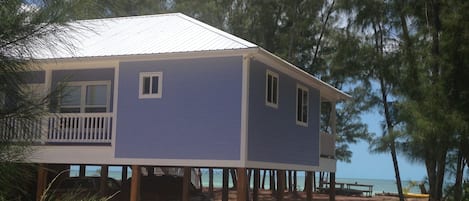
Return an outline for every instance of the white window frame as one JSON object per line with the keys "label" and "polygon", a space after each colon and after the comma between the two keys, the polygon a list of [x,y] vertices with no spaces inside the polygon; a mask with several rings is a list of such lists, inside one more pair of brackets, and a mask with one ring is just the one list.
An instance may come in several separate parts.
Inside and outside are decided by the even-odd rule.
{"label": "white window frame", "polygon": [[[310,97],[309,93],[309,89],[305,86],[298,84],[297,83],[296,92],[296,110],[295,120],[296,118],[296,124],[301,126],[308,127],[309,115],[309,101]],[[299,111],[298,106],[298,91],[301,90],[302,90],[303,95],[306,91],[307,95],[307,96],[306,104],[304,100],[302,100],[302,102],[301,108]],[[303,107],[305,107],[305,105],[307,110],[306,119],[303,119],[303,115],[302,113],[299,120],[298,118],[299,112],[301,112],[303,111]],[[303,96],[302,94],[302,96],[301,99]]]}
{"label": "white window frame", "polygon": [[[140,72],[139,75],[139,99],[143,99],[160,98],[162,97],[162,90],[163,72]],[[150,77],[150,92],[149,94],[144,94],[143,91],[144,86],[143,85],[143,79],[146,77]],[[152,77],[156,77],[155,76],[159,77],[158,80],[158,93],[151,93],[152,89],[152,83],[151,83],[153,79],[151,79]]]}
{"label": "white window frame", "polygon": [[[279,98],[279,74],[269,70],[266,70],[266,76],[265,95],[265,103],[266,105],[274,108],[278,108]],[[269,75],[272,79],[272,86],[270,89],[271,90],[270,93],[271,97],[270,97],[269,96]],[[276,85],[277,84],[275,93],[274,94],[273,84],[273,80],[275,77],[277,81]],[[269,101],[269,97],[270,99],[271,98],[272,101]],[[276,100],[276,102],[273,101]],[[275,94],[276,96],[273,95]]]}
{"label": "white window frame", "polygon": [[[94,85],[106,85],[106,105],[100,106],[101,107],[105,106],[106,108],[106,113],[111,111],[110,110],[110,99],[111,83],[110,79],[105,81],[80,81],[64,82],[65,86],[77,86],[81,87],[80,106],[80,113],[86,113],[86,108],[91,108],[94,106],[87,105],[86,102],[86,92],[87,86]],[[77,106],[63,106],[59,105],[59,111],[60,113],[60,108],[74,108]],[[59,103],[60,104],[61,100]]]}

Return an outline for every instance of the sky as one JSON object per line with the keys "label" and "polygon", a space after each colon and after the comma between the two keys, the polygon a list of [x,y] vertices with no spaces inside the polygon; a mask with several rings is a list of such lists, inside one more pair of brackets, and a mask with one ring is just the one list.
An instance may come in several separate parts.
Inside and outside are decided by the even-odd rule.
{"label": "sky", "polygon": [[[394,170],[390,153],[383,154],[369,153],[369,146],[367,142],[358,142],[360,143],[348,145],[353,153],[351,163],[338,162],[337,165],[336,178],[353,178],[376,179],[387,179],[394,180],[395,178]],[[409,161],[402,155],[398,155],[398,161],[402,180],[406,180],[419,181],[423,180],[426,175],[426,171],[424,165],[420,163],[413,163]],[[362,114],[362,121],[368,124],[369,131],[374,133],[377,135],[381,135],[381,129],[380,122],[382,118],[377,112]]]}

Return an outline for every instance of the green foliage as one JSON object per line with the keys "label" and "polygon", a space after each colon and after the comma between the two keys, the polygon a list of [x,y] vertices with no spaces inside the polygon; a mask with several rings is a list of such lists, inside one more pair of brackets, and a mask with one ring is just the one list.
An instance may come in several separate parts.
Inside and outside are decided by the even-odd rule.
{"label": "green foliage", "polygon": [[27,164],[22,164],[4,161],[0,163],[0,201],[23,200],[35,200],[34,195],[29,193],[36,188],[34,181],[35,179],[35,171],[36,173],[35,165]]}
{"label": "green foliage", "polygon": [[73,30],[72,26],[67,28],[67,22],[72,19],[72,9],[81,1],[56,1],[52,0],[36,1],[8,0],[0,2],[0,128],[2,132],[0,136],[0,200],[34,200],[30,192],[34,192],[30,186],[35,179],[34,175],[35,169],[28,165],[22,164],[31,151],[30,143],[35,143],[41,131],[37,126],[39,121],[44,114],[48,112],[46,108],[50,99],[58,94],[58,90],[49,91],[43,93],[29,89],[24,81],[30,76],[27,72],[35,70],[33,57],[36,53],[32,47],[44,49],[52,53],[56,52],[58,47],[63,47],[72,50],[67,37],[62,33]]}
{"label": "green foliage", "polygon": [[62,177],[60,176],[69,172],[69,170],[65,170],[56,175],[53,180],[49,183],[47,187],[43,193],[40,198],[40,201],[107,201],[112,199],[118,192],[114,193],[113,195],[107,196],[102,196],[98,194],[90,194],[79,189],[77,189],[71,192],[68,192],[57,195],[57,192],[52,188],[60,177]]}
{"label": "green foliage", "polygon": [[[449,185],[445,187],[445,200],[448,201],[460,201],[455,198],[455,190],[454,186],[450,185]],[[469,200],[469,183],[465,182],[462,186],[462,190],[461,201],[465,201]]]}

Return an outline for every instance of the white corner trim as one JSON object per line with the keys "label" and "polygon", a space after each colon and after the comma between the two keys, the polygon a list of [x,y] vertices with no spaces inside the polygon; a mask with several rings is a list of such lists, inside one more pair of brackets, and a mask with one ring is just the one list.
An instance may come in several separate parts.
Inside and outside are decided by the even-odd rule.
{"label": "white corner trim", "polygon": [[114,68],[114,72],[113,99],[113,106],[112,129],[112,135],[111,144],[113,155],[113,157],[115,152],[116,146],[117,126],[118,103],[119,81],[119,73],[120,66],[118,61],[116,65]]}
{"label": "white corner trim", "polygon": [[241,127],[240,140],[241,138],[240,147],[240,157],[241,163],[242,163],[244,167],[248,157],[248,127],[249,105],[249,80],[250,60],[250,56],[248,55],[244,55],[242,59],[243,59],[242,68],[242,89],[241,94],[242,92],[241,99]]}

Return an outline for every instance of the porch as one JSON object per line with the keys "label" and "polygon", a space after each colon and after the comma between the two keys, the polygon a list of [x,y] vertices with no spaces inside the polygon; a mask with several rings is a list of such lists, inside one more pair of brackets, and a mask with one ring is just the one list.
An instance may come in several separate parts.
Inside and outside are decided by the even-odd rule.
{"label": "porch", "polygon": [[106,145],[111,143],[112,139],[113,113],[51,113],[39,119],[35,120],[20,118],[13,118],[15,117],[0,120],[0,135],[4,140],[8,140],[22,142],[31,142],[35,144],[99,144]]}

